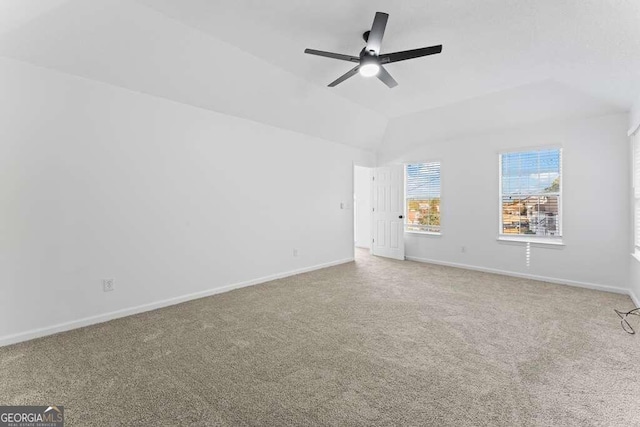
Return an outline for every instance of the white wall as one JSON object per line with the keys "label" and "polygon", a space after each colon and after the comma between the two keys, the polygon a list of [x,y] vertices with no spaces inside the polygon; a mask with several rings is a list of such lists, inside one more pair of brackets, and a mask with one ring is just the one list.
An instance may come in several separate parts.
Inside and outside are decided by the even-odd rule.
{"label": "white wall", "polygon": [[632,257],[630,264],[630,291],[631,297],[636,307],[640,307],[640,261]]}
{"label": "white wall", "polygon": [[355,205],[355,247],[370,248],[371,242],[371,210],[372,206],[371,201],[371,168],[354,166],[354,183]]}
{"label": "white wall", "polygon": [[[25,22],[13,31],[0,37],[0,55],[41,66],[223,113],[366,149],[380,142],[387,121],[384,116],[349,100],[323,85],[335,78],[330,67],[332,61],[321,62],[332,78],[315,80],[305,73],[293,74],[273,64],[282,63],[270,53],[265,60],[214,37],[199,28],[181,23],[180,16],[170,17],[136,1],[124,0],[69,0],[59,7]],[[323,61],[303,54],[305,43],[298,39],[303,44],[286,53],[286,58],[299,58],[300,62]],[[260,34],[258,28],[252,26],[250,34]],[[255,41],[256,37],[246,33],[242,36]],[[9,16],[16,15],[15,11],[7,11]],[[221,4],[215,11],[226,8]],[[25,4],[21,9],[30,10]],[[0,17],[0,25],[6,20]]]}
{"label": "white wall", "polygon": [[640,127],[640,96],[634,103],[629,113],[629,132],[632,132],[636,130]]}
{"label": "white wall", "polygon": [[[0,236],[0,345],[52,331],[49,327],[291,271],[349,259],[353,256],[353,210],[340,210],[340,203],[352,201],[353,162],[372,165],[372,153],[289,131],[145,95],[9,60],[0,58]],[[116,278],[116,291],[103,293],[101,278]],[[293,257],[293,248],[299,248],[299,257]]]}
{"label": "white wall", "polygon": [[381,149],[389,154],[393,153],[400,154],[405,153],[417,144],[436,143],[443,140],[458,139],[471,135],[498,133],[505,129],[515,129],[531,127],[538,123],[550,121],[567,121],[585,117],[594,117],[609,114],[623,114],[627,111],[566,85],[550,79],[498,92],[396,118],[390,120]]}
{"label": "white wall", "polygon": [[[628,140],[626,134],[628,123],[628,114],[615,114],[585,119],[542,123],[500,132],[481,134],[419,145],[399,155],[380,153],[381,164],[403,162],[418,162],[433,159],[442,160],[442,236],[436,237],[406,233],[406,255],[410,257],[545,277],[571,283],[614,288],[620,292],[628,289],[629,249],[630,237]],[[530,269],[525,266],[525,244],[498,242],[498,152],[505,150],[516,150],[550,144],[563,146],[563,222],[565,247],[553,247],[537,245],[532,248]],[[394,146],[394,134],[388,134],[387,146]],[[461,247],[466,246],[466,252],[462,254]]]}
{"label": "white wall", "polygon": [[[630,266],[629,283],[631,295],[636,306],[640,307],[640,260],[633,257],[630,260]],[[640,98],[638,98],[630,112],[629,117],[629,133],[636,131],[640,125]],[[631,189],[629,194],[630,204],[630,212],[633,212],[633,208],[635,201],[633,193]],[[631,254],[634,250],[632,238],[629,247],[629,251]],[[632,152],[631,147],[629,147],[629,157],[632,157]],[[631,175],[629,179],[631,182]],[[633,226],[632,221],[631,224]]]}

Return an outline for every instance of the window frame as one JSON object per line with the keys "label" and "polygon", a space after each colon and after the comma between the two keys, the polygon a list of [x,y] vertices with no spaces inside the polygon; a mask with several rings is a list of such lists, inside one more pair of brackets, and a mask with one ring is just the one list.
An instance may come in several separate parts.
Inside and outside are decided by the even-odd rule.
{"label": "window frame", "polygon": [[403,196],[404,207],[403,209],[404,215],[403,227],[404,233],[414,234],[428,236],[441,236],[443,227],[442,214],[441,209],[440,212],[440,231],[436,232],[430,231],[407,230],[407,221],[409,216],[407,200],[407,166],[411,164],[420,164],[437,163],[439,164],[440,182],[440,210],[443,204],[442,177],[442,163],[441,159],[437,158],[436,159],[432,159],[408,162],[403,164],[404,179],[403,188],[404,195]]}
{"label": "window frame", "polygon": [[[564,151],[562,145],[541,145],[539,146],[516,148],[498,151],[498,229],[497,240],[501,241],[510,242],[536,243],[552,245],[559,245],[563,246],[564,230],[563,224],[564,220],[563,208],[564,200],[563,191],[564,193]],[[503,190],[502,159],[503,155],[508,154],[542,151],[545,150],[558,150],[560,155],[559,164],[559,172],[560,182],[558,194],[558,234],[553,236],[540,236],[520,234],[509,234],[503,233]]]}

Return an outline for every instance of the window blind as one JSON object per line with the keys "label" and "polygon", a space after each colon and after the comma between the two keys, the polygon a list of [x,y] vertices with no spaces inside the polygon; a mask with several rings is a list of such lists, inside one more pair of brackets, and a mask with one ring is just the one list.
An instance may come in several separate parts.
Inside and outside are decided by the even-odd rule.
{"label": "window blind", "polygon": [[427,162],[429,163],[410,164],[406,166],[406,212],[405,229],[408,231],[427,232],[440,233],[440,195],[441,189],[440,162]]}
{"label": "window blind", "polygon": [[501,196],[500,230],[501,234],[514,235],[547,236],[546,237],[561,236],[561,149],[541,149],[529,151],[506,153],[500,155],[501,164],[500,175]]}

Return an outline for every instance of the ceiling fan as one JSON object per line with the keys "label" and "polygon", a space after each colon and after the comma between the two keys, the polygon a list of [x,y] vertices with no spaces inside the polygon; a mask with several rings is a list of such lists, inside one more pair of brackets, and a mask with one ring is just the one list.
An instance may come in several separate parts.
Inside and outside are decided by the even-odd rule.
{"label": "ceiling fan", "polygon": [[390,53],[380,54],[380,48],[389,15],[381,12],[377,12],[370,31],[363,32],[363,37],[366,43],[367,43],[358,56],[354,56],[310,49],[305,49],[305,53],[315,55],[346,61],[357,63],[358,65],[328,85],[330,87],[334,87],[358,73],[365,77],[369,77],[376,76],[390,88],[397,86],[398,84],[382,65],[434,54],[440,54],[442,50],[442,45],[438,45],[429,47]]}

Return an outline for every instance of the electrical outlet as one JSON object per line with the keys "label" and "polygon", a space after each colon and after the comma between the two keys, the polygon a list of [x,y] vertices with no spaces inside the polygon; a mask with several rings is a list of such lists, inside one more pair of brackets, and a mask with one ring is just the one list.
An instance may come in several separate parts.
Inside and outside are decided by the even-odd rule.
{"label": "electrical outlet", "polygon": [[113,279],[103,279],[102,283],[103,285],[103,291],[105,292],[109,292],[114,290],[115,288],[115,280]]}
{"label": "electrical outlet", "polygon": [[294,257],[298,257],[299,255],[299,249],[295,248],[293,250],[293,255]]}

